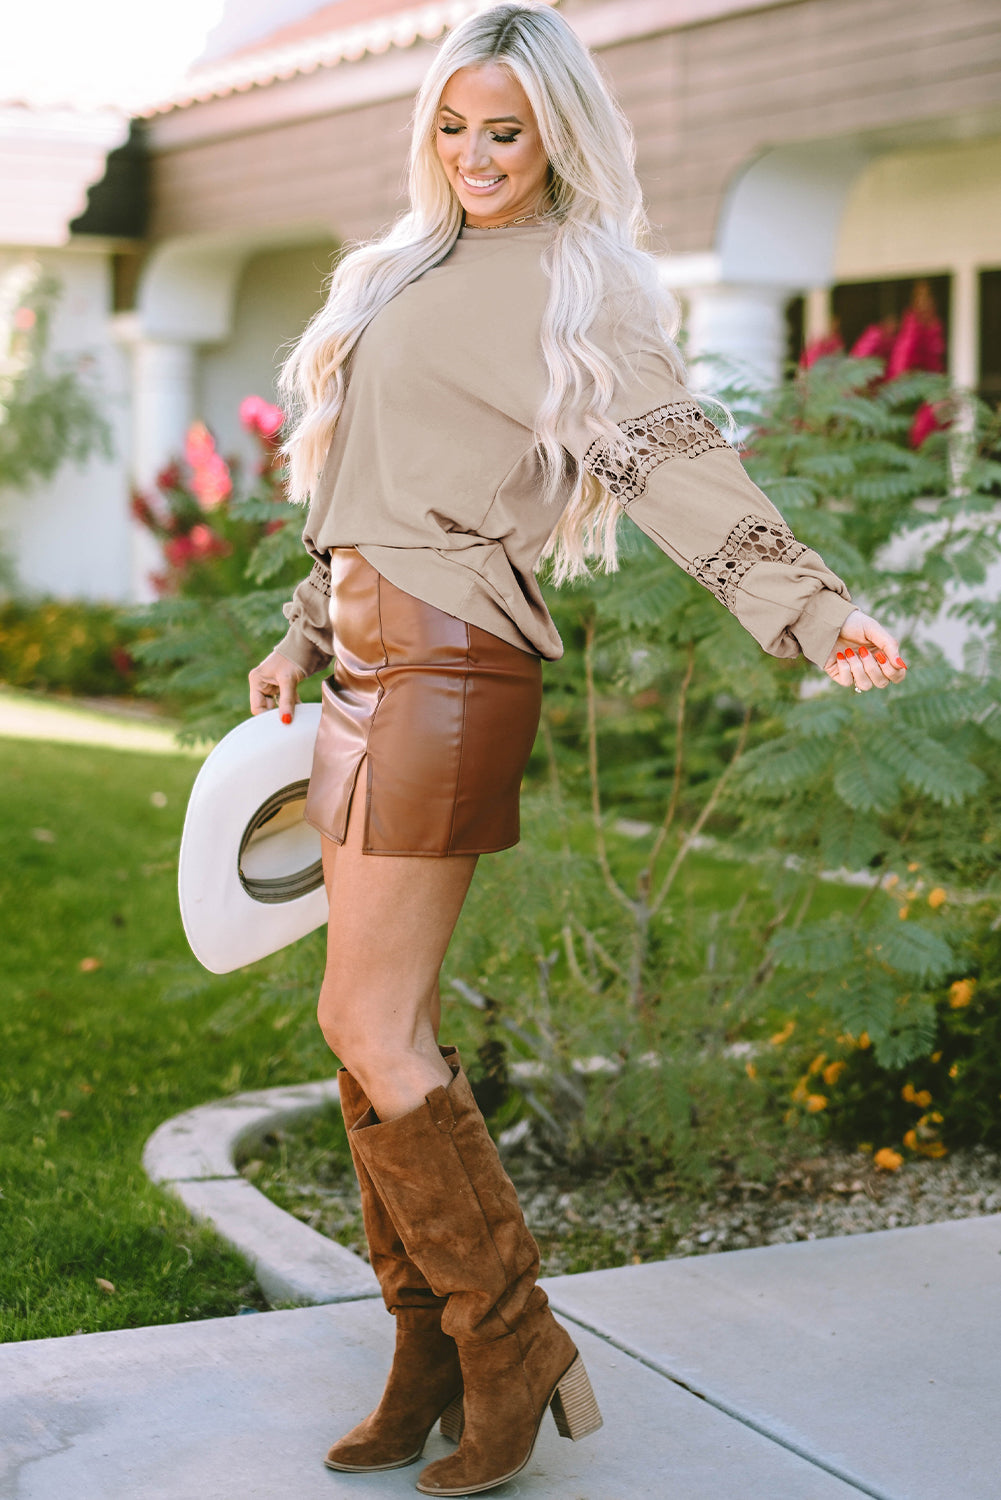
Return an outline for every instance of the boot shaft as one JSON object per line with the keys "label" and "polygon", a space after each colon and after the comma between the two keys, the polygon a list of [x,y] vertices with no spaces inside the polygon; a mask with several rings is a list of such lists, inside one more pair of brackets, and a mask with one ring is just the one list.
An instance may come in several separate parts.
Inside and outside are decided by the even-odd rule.
{"label": "boot shaft", "polygon": [[508,1334],[528,1311],[546,1306],[545,1293],[535,1285],[540,1263],[538,1247],[524,1221],[516,1191],[499,1158],[464,1072],[458,1068],[450,1086],[434,1088],[420,1107],[395,1120],[379,1123],[371,1110],[360,1117],[350,1132],[353,1151],[376,1182],[411,1259],[418,1265],[436,1295],[449,1298],[441,1326],[459,1342],[489,1342]]}

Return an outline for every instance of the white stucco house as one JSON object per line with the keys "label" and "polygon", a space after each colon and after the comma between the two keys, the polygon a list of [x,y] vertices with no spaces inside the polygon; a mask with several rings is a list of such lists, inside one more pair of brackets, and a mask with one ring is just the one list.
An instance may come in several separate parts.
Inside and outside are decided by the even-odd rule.
{"label": "white stucco house", "polygon": [[[399,210],[409,104],[437,38],[483,0],[333,0],[231,0],[202,57],[172,97],[150,100],[133,122],[115,110],[81,114],[0,104],[0,274],[23,257],[37,257],[66,287],[54,330],[59,348],[96,357],[116,445],[115,459],[65,471],[27,496],[0,496],[0,523],[24,587],[70,597],[142,598],[154,559],[129,514],[130,487],[150,483],[196,415],[210,423],[224,451],[243,450],[236,405],[250,391],[271,398],[279,351],[318,306],[331,258],[342,241],[374,234]],[[639,170],[657,231],[664,276],[683,298],[689,353],[724,353],[769,380],[838,314],[847,339],[880,312],[904,307],[915,278],[929,279],[947,335],[948,369],[955,383],[1001,400],[1001,9],[987,0],[722,0],[563,0],[561,9],[598,56],[636,130]]]}

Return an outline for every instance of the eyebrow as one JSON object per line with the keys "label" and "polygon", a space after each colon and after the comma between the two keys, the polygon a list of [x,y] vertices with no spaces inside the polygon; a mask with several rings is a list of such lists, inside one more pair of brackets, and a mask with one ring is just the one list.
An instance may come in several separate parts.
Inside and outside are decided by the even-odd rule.
{"label": "eyebrow", "polygon": [[[504,117],[495,117],[486,120],[482,123],[488,124],[501,123],[512,123],[523,127],[523,123],[518,117],[512,116],[506,116]],[[459,112],[446,105],[440,105],[440,111],[448,113],[461,120],[466,119]]]}

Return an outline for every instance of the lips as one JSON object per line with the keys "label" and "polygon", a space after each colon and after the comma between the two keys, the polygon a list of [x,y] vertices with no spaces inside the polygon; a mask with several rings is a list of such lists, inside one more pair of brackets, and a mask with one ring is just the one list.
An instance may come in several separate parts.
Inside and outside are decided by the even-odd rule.
{"label": "lips", "polygon": [[505,174],[501,174],[487,178],[469,178],[460,170],[459,175],[466,186],[474,191],[487,191],[495,187],[505,180]]}

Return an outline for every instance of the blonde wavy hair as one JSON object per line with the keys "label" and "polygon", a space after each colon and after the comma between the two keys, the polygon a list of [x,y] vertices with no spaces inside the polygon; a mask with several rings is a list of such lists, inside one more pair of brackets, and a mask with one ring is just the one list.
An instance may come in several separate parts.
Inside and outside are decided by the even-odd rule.
{"label": "blonde wavy hair", "polygon": [[561,16],[545,5],[503,3],[468,19],[446,36],[415,100],[408,174],[410,208],[379,238],[349,250],[335,267],[324,307],[313,318],[283,366],[278,388],[296,423],[284,447],[290,466],[290,499],[306,500],[322,466],[345,396],[348,360],[366,326],[393,297],[449,253],[463,225],[463,211],[437,155],[436,136],[440,99],[450,77],[459,69],[500,62],[520,84],[532,106],[550,167],[550,201],[545,217],[555,225],[545,258],[551,286],[540,336],[550,385],[537,417],[535,433],[542,473],[542,504],[568,498],[544,552],[556,583],[588,572],[587,559],[595,556],[607,570],[617,567],[616,526],[621,506],[590,474],[570,462],[557,434],[561,419],[570,410],[625,457],[629,445],[606,414],[616,388],[613,361],[587,335],[597,313],[619,312],[660,350],[677,379],[685,384],[685,363],[674,339],[681,321],[678,300],[661,285],[654,257],[643,248],[649,230],[635,171],[633,135],[586,48]]}

